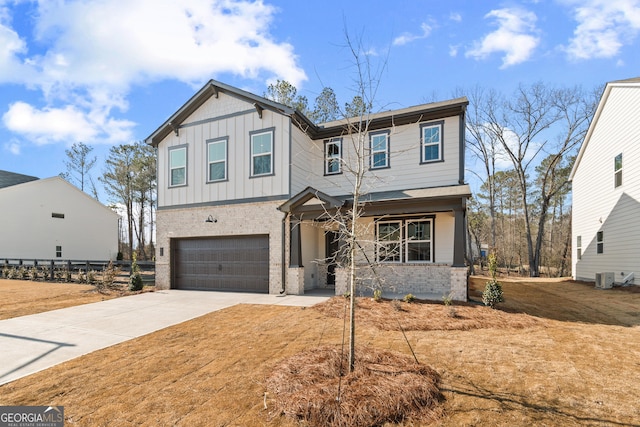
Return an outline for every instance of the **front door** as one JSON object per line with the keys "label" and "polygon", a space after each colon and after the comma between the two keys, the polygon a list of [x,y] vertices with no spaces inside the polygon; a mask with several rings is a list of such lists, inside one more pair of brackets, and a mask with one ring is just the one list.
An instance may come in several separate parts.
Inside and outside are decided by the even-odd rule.
{"label": "front door", "polygon": [[338,233],[331,231],[325,232],[325,245],[326,251],[325,255],[327,262],[327,286],[335,286],[335,271],[336,267],[339,248],[339,237]]}

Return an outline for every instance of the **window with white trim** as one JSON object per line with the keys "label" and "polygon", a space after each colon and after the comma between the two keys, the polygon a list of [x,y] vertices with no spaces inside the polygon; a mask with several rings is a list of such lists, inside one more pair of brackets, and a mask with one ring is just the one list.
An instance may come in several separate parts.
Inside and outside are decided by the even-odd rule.
{"label": "window with white trim", "polygon": [[410,221],[406,221],[406,235],[405,244],[406,262],[428,262],[432,260],[431,253],[432,246],[431,229],[431,220],[412,220]]}
{"label": "window with white trim", "polygon": [[273,175],[273,130],[252,132],[250,136],[251,143],[251,176]]}
{"label": "window with white trim", "polygon": [[325,175],[337,174],[341,173],[342,144],[342,139],[338,139],[340,138],[326,141],[324,146],[325,150]]}
{"label": "window with white trim", "polygon": [[187,146],[181,146],[179,147],[175,147],[169,148],[169,185],[170,187],[186,185],[187,169]]}
{"label": "window with white trim", "polygon": [[433,218],[415,218],[379,221],[376,223],[377,249],[377,255],[376,257],[378,262],[400,262],[404,263],[427,262],[433,262]]}
{"label": "window with white trim", "polygon": [[370,165],[371,169],[384,168],[389,167],[389,131],[383,131],[370,134]]}
{"label": "window with white trim", "polygon": [[582,236],[577,236],[576,247],[577,255],[577,259],[580,260],[581,260],[582,256]]}
{"label": "window with white trim", "polygon": [[223,181],[227,179],[227,137],[220,139],[207,141],[207,159],[208,171],[207,182]]}
{"label": "window with white trim", "polygon": [[614,162],[614,188],[616,188],[622,185],[622,153],[621,153],[615,157]]}
{"label": "window with white trim", "polygon": [[443,159],[442,150],[442,137],[443,121],[430,123],[421,125],[421,163],[426,163],[440,161]]}
{"label": "window with white trim", "polygon": [[402,221],[382,221],[377,223],[377,260],[380,262],[401,262],[402,258],[402,247],[401,243],[402,237]]}

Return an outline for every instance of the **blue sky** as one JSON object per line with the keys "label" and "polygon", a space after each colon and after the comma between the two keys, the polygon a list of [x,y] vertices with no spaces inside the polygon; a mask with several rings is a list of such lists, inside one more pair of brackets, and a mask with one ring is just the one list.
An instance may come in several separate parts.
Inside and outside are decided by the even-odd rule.
{"label": "blue sky", "polygon": [[485,1],[471,0],[335,1],[265,0],[256,2],[235,0],[116,0],[54,1],[0,0],[0,169],[46,178],[64,172],[65,149],[77,141],[92,146],[99,162],[91,173],[95,177],[102,174],[102,164],[111,145],[143,140],[210,78],[262,95],[269,83],[281,78],[290,81],[312,102],[324,86],[333,87],[341,104],[352,98],[354,77],[353,59],[345,45],[345,31],[366,49],[375,65],[386,61],[375,108],[391,109],[451,98],[456,89],[479,85],[509,94],[519,85],[541,81],[555,85],[580,85],[589,89],[609,81],[640,76],[640,0],[539,0]]}

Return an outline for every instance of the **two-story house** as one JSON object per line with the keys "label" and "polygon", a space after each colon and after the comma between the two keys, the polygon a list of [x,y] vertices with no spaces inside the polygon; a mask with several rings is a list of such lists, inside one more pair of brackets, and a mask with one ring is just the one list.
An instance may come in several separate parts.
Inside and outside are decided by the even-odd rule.
{"label": "two-story house", "polygon": [[[354,186],[353,166],[361,158],[364,169],[358,229],[362,235],[359,259],[363,289],[383,286],[387,292],[434,296],[451,295],[458,300],[467,299],[467,269],[465,265],[465,212],[470,190],[464,179],[464,141],[466,97],[370,115],[362,133],[347,120],[317,125],[292,108],[216,81],[211,80],[145,140],[158,152],[158,185],[156,287],[161,288],[242,291],[299,294],[314,288],[335,288],[336,295],[347,291],[347,273],[338,256],[343,240],[334,214],[352,209]],[[364,137],[365,150],[357,156],[353,141]],[[375,265],[375,281],[364,265]]]}
{"label": "two-story house", "polygon": [[637,284],[640,273],[640,77],[626,80],[610,82],[606,86],[578,155],[571,174],[573,198],[572,217],[572,276],[578,280],[595,281],[598,276],[601,280],[600,286],[609,287],[614,283]]}

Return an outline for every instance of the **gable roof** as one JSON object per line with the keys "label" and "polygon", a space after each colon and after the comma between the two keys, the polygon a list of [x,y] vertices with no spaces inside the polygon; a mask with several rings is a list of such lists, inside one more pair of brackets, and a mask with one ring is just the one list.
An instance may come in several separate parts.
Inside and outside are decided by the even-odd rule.
{"label": "gable roof", "polygon": [[[358,119],[349,120],[349,119],[334,121],[316,125],[302,113],[292,108],[265,98],[214,80],[210,80],[177,111],[149,136],[145,139],[146,143],[155,147],[168,135],[173,131],[177,132],[181,125],[188,117],[213,96],[217,97],[220,92],[234,96],[254,105],[259,115],[265,109],[289,116],[294,124],[314,140],[336,137],[346,134],[353,123],[358,123]],[[469,102],[466,97],[462,97],[446,101],[419,105],[407,108],[371,114],[367,118],[369,131],[422,121],[433,120],[450,116],[459,115],[464,113]]]}
{"label": "gable roof", "polygon": [[606,85],[589,128],[577,156],[569,178],[570,181],[573,180],[575,174],[590,140],[594,130],[598,122],[612,89],[615,88],[623,88],[625,87],[640,88],[640,77],[608,82]]}
{"label": "gable roof", "polygon": [[0,170],[0,188],[4,188],[36,180],[40,179],[39,178],[32,176],[25,175],[11,172],[2,170]]}

